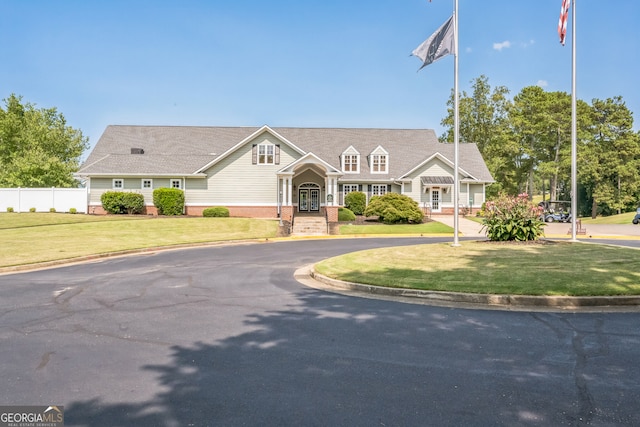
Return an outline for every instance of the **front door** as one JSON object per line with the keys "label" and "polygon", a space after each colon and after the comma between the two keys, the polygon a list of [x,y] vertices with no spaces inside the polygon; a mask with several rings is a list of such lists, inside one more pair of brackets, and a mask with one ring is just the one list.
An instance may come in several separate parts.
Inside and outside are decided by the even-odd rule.
{"label": "front door", "polygon": [[431,204],[432,212],[439,212],[441,211],[440,206],[440,189],[432,189],[431,192]]}
{"label": "front door", "polygon": [[301,189],[299,192],[299,199],[298,210],[301,211],[308,211],[309,209],[309,190],[307,189]]}
{"label": "front door", "polygon": [[298,207],[298,212],[319,212],[320,208],[320,192],[319,188],[313,188],[309,185],[302,185],[307,188],[299,188]]}
{"label": "front door", "polygon": [[315,212],[319,211],[319,204],[320,206],[319,199],[319,190],[317,189],[311,189],[310,192],[310,205],[309,203],[310,210]]}

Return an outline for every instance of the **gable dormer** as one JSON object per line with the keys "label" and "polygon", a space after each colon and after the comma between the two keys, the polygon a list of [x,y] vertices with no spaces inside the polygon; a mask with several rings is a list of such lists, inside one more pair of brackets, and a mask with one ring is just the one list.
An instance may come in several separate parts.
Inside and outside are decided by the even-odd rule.
{"label": "gable dormer", "polygon": [[373,150],[369,156],[369,162],[371,173],[376,174],[387,174],[389,170],[389,154],[382,146],[378,146],[375,150]]}
{"label": "gable dormer", "polygon": [[344,173],[360,173],[360,154],[353,146],[349,146],[341,155],[341,168]]}

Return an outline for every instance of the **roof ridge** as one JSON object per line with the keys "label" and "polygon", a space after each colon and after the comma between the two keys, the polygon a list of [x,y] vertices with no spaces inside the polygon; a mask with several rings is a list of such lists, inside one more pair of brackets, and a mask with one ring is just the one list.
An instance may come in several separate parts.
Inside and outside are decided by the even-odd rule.
{"label": "roof ridge", "polygon": [[272,129],[289,129],[312,130],[365,130],[388,131],[436,131],[432,128],[418,128],[400,127],[396,128],[382,127],[371,127],[367,126],[363,127],[341,127],[303,126],[286,126],[252,125],[230,126],[208,125],[163,125],[153,124],[149,125],[129,124],[110,124],[106,127],[118,127],[141,128],[192,128],[215,129],[259,129],[264,126],[267,126]]}

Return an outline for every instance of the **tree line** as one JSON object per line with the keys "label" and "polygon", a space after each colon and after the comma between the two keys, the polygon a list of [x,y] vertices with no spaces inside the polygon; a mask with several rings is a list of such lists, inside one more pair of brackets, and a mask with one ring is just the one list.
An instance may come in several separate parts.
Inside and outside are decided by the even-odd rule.
{"label": "tree line", "polygon": [[[496,182],[488,188],[488,199],[501,194],[541,194],[549,200],[570,200],[571,188],[571,96],[564,92],[548,92],[537,86],[527,86],[510,100],[508,88],[501,86],[492,88],[486,75],[472,80],[471,93],[461,92],[459,102],[460,142],[475,142]],[[640,133],[633,131],[633,116],[620,95],[606,100],[595,99],[589,104],[581,100],[577,101],[577,157],[578,203],[580,215],[606,215],[635,210],[640,200]],[[0,187],[77,187],[73,174],[79,169],[82,154],[88,147],[88,138],[67,124],[65,117],[54,108],[37,108],[13,93],[0,108]],[[441,122],[445,129],[441,141],[452,142],[454,116],[452,91],[448,104],[448,114]]]}
{"label": "tree line", "polygon": [[[548,200],[571,200],[571,95],[564,92],[548,92],[538,86],[527,86],[510,100],[508,88],[503,86],[491,87],[487,77],[483,75],[471,81],[471,94],[464,91],[459,96],[459,141],[476,143],[496,182],[488,188],[488,198],[503,193],[514,195],[522,193],[541,194]],[[634,210],[640,201],[640,133],[633,131],[633,116],[620,95],[605,100],[595,99],[589,104],[577,99],[577,169],[579,214],[590,216],[614,214]],[[448,104],[448,114],[440,123],[446,129],[440,140],[453,143],[454,103],[452,91]]]}
{"label": "tree line", "polygon": [[83,136],[81,131],[73,128],[67,124],[65,117],[54,108],[37,108],[33,104],[22,101],[22,97],[13,94],[6,99],[4,108],[0,106],[0,188],[29,187],[39,188],[46,187],[74,187],[78,185],[73,175],[78,170],[81,156],[88,147],[88,138]]}

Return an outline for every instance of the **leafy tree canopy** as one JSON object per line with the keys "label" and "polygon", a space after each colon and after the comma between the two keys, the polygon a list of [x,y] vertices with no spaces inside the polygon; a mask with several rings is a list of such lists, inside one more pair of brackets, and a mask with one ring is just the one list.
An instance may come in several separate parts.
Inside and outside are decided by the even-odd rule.
{"label": "leafy tree canopy", "polygon": [[[476,143],[496,183],[488,188],[487,197],[495,197],[500,191],[514,196],[519,193],[542,194],[552,199],[569,199],[571,190],[571,96],[564,92],[548,92],[537,86],[525,87],[511,99],[507,99],[509,90],[503,87],[492,89],[486,76],[480,76],[471,82],[473,91],[470,95],[463,91],[459,98],[460,142]],[[620,96],[603,100],[595,99],[589,104],[581,100],[577,100],[577,125],[578,189],[583,198],[577,204],[583,213],[590,210],[592,216],[634,210],[640,201],[640,133],[633,131],[633,116]],[[452,92],[449,102],[448,115],[440,123],[446,128],[441,140],[453,143],[454,113]]]}
{"label": "leafy tree canopy", "polygon": [[32,104],[23,102],[21,97],[12,94],[9,98],[4,99],[5,108],[0,107],[0,187],[72,187],[77,184],[72,174],[78,170],[81,155],[88,146],[88,138],[83,136],[81,131],[68,126],[65,117],[54,108],[44,108],[38,109]]}

